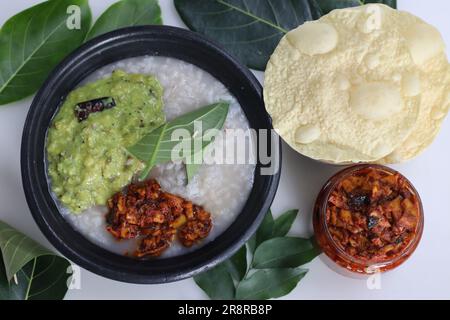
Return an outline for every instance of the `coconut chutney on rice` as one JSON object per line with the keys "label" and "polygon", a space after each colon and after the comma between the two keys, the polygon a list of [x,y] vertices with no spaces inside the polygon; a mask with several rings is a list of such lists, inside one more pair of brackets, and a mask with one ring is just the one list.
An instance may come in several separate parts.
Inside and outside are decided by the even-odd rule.
{"label": "coconut chutney on rice", "polygon": [[[141,127],[141,133],[137,133],[132,130],[124,130],[130,136],[124,140],[118,139],[119,164],[115,172],[120,176],[125,172],[129,175],[114,185],[115,190],[108,193],[108,187],[104,194],[88,202],[90,206],[77,213],[71,204],[79,199],[64,199],[64,195],[61,191],[65,183],[55,184],[67,168],[58,171],[58,159],[66,157],[65,161],[73,161],[72,156],[51,151],[59,132],[52,125],[48,133],[47,149],[49,180],[53,195],[59,206],[60,211],[75,229],[91,241],[110,251],[120,254],[133,255],[144,231],[155,225],[145,225],[144,229],[136,231],[138,236],[129,237],[131,228],[128,220],[116,226],[115,233],[107,230],[111,222],[105,218],[112,209],[116,214],[119,206],[111,200],[128,185],[137,182],[136,175],[145,165],[138,160],[130,158],[123,159],[122,149],[138,141],[144,135],[165,121],[169,122],[181,116],[205,106],[222,101],[229,102],[228,112],[221,131],[207,148],[220,148],[233,142],[234,137],[225,134],[227,129],[250,129],[248,121],[238,102],[224,85],[207,72],[191,64],[177,59],[165,57],[144,56],[122,60],[104,67],[91,74],[75,91],[109,78],[117,72],[122,73],[125,80],[138,75],[139,80],[150,82],[150,98],[155,100],[150,106],[152,113]],[[153,167],[147,179],[155,179],[161,188],[160,196],[166,200],[155,199],[151,205],[159,205],[167,200],[170,206],[172,195],[182,203],[181,216],[190,216],[185,213],[189,206],[194,208],[194,215],[203,212],[209,217],[212,227],[201,237],[194,241],[192,245],[184,246],[176,238],[165,242],[164,249],[153,256],[175,256],[198,248],[220,235],[235,219],[242,210],[252,189],[255,165],[252,161],[242,164],[203,163],[193,177],[187,181],[186,168],[182,160],[158,164]],[[92,113],[85,115],[76,121],[70,120],[71,126],[86,125],[98,119],[102,121],[107,113],[111,114],[117,113],[120,118],[128,115],[116,111],[122,106],[120,98],[115,98],[115,106],[109,109],[92,107]],[[73,105],[61,107],[53,121],[57,121],[60,113],[65,109],[74,108],[74,103],[84,102],[72,100],[70,93],[66,101],[70,100]],[[135,101],[131,95],[130,103],[139,105],[141,114],[144,96],[138,95]],[[183,230],[185,235],[188,230],[195,232],[199,226],[207,227],[197,221]],[[81,164],[81,169],[91,176],[96,175],[88,169],[95,168],[95,164]],[[161,87],[161,107],[158,101],[158,82]],[[176,224],[189,225],[189,217],[186,222],[178,219]],[[178,231],[170,224],[170,237]],[[253,153],[255,148],[253,140],[249,145]],[[148,199],[133,199],[148,204]],[[102,178],[107,164],[100,169]],[[157,242],[163,241],[158,232]],[[100,97],[95,98],[103,98],[103,91],[99,90]],[[160,108],[164,116],[158,114]],[[109,198],[108,205],[104,198]]]}

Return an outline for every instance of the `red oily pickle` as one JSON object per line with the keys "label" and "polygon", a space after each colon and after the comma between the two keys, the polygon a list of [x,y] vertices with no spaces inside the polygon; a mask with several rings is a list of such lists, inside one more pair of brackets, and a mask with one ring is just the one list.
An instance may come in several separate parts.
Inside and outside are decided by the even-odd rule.
{"label": "red oily pickle", "polygon": [[169,247],[172,242],[177,237],[184,246],[189,247],[207,237],[212,227],[211,215],[201,207],[178,196],[162,191],[160,186],[156,180],[148,180],[147,182],[128,185],[126,192],[117,192],[108,202],[107,229],[116,239],[132,239],[137,238],[141,239],[135,253],[136,257],[159,256]]}
{"label": "red oily pickle", "polygon": [[380,271],[387,270],[403,262],[402,256],[409,256],[408,249],[416,246],[421,234],[423,226],[422,208],[419,196],[408,180],[397,172],[381,166],[369,165],[345,170],[346,174],[339,174],[331,179],[332,183],[328,183],[319,197],[314,218],[314,223],[317,240],[327,254],[339,264],[353,271],[366,272],[368,267],[379,266]]}

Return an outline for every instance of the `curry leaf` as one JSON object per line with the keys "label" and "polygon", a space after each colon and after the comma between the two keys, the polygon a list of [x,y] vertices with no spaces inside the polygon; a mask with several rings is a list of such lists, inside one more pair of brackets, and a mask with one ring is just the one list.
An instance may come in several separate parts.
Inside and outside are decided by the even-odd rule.
{"label": "curry leaf", "polygon": [[140,25],[162,25],[161,10],[157,0],[122,0],[115,3],[106,10],[98,19],[86,37],[90,39],[96,36],[124,27]]}
{"label": "curry leaf", "polygon": [[191,181],[200,168],[201,166],[201,164],[195,163],[186,163],[186,176],[187,174],[188,183]]}
{"label": "curry leaf", "polygon": [[254,253],[256,249],[260,244],[266,240],[270,239],[272,236],[274,225],[274,221],[273,216],[271,210],[269,210],[265,216],[262,222],[257,231],[252,237],[247,244],[248,244],[250,252]]}
{"label": "curry leaf", "polygon": [[229,300],[234,299],[235,295],[235,287],[231,276],[224,264],[221,264],[205,272],[194,277],[195,282],[211,299],[220,300]]}
{"label": "curry leaf", "polygon": [[258,269],[275,268],[291,268],[300,266],[309,262],[315,258],[320,252],[309,239],[298,238],[294,237],[280,237],[268,240],[261,244],[256,250],[253,262],[253,267]]}
{"label": "curry leaf", "polygon": [[[23,11],[6,21],[0,31],[0,105],[15,101],[26,97],[34,93],[41,85],[51,70],[63,58],[82,43],[89,29],[91,22],[91,14],[87,0],[49,0]],[[70,17],[71,9],[75,9],[72,14],[77,15],[77,9],[73,8],[80,8],[79,30],[76,21],[76,17]]]}
{"label": "curry leaf", "polygon": [[[283,214],[275,221],[269,209],[255,235],[229,259],[215,268],[195,277],[195,282],[213,299],[230,299],[231,291],[235,292],[232,298],[241,299],[267,299],[280,297],[292,291],[308,271],[299,267],[301,265],[310,261],[320,253],[313,238],[309,239],[277,237],[273,238],[274,234],[286,234],[297,214],[297,210],[291,210]],[[252,258],[250,264],[247,263],[247,255],[249,251]],[[233,284],[236,283],[236,290]]]}
{"label": "curry leaf", "polygon": [[297,285],[300,280],[306,275],[307,271],[306,269],[298,268],[288,268],[286,269],[276,269],[258,270],[248,278],[240,282],[236,290],[236,298],[244,300],[253,299],[264,299],[277,298],[285,295],[291,292]]}
{"label": "curry leaf", "polygon": [[265,0],[257,1],[235,0],[174,0],[175,6],[182,19],[189,28],[205,35],[219,42],[232,54],[249,67],[263,71],[271,54],[284,34],[307,21],[316,19],[320,17],[320,10],[314,0]]}
{"label": "curry leaf", "polygon": [[196,154],[194,154],[189,157],[185,160],[186,174],[187,177],[187,181],[189,184],[200,169],[203,163],[203,150],[202,150]]}
{"label": "curry leaf", "polygon": [[247,272],[248,265],[247,264],[247,250],[245,245],[244,245],[229,259],[225,262],[225,264],[230,274],[233,278],[233,279],[237,281],[241,281],[245,276]]}
{"label": "curry leaf", "polygon": [[380,3],[385,4],[392,7],[392,8],[396,8],[397,6],[397,1],[395,0],[316,0],[324,15],[335,9],[339,9],[358,6],[370,3]]}
{"label": "curry leaf", "polygon": [[272,233],[272,237],[282,237],[286,235],[289,231],[290,230],[295,219],[298,213],[298,210],[290,210],[284,213],[275,220]]}
{"label": "curry leaf", "polygon": [[[212,141],[214,136],[207,138],[209,129],[215,129],[220,130],[225,122],[229,107],[229,103],[225,102],[219,102],[199,109],[186,114],[155,129],[149,133],[134,145],[126,149],[129,153],[138,159],[145,162],[146,166],[141,174],[140,178],[145,179],[153,166],[157,164],[184,159],[187,155],[181,152],[173,152],[177,146],[181,143],[190,147],[187,153],[192,154],[199,152],[195,148],[199,142],[202,150]],[[201,133],[199,130],[197,124],[201,124]]]}
{"label": "curry leaf", "polygon": [[0,222],[0,300],[26,300],[49,299],[62,299],[65,295],[67,291],[67,281],[70,275],[66,272],[71,264],[65,259],[53,253],[3,222]]}

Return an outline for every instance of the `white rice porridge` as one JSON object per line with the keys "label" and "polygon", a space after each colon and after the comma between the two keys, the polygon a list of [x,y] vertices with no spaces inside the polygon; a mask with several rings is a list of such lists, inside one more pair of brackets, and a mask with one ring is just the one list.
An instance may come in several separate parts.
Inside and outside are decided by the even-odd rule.
{"label": "white rice porridge", "polygon": [[[255,165],[251,163],[243,164],[203,164],[198,172],[187,185],[185,167],[183,163],[169,163],[156,166],[149,175],[159,182],[163,190],[180,196],[202,206],[211,213],[213,227],[209,235],[203,242],[188,249],[184,247],[175,239],[170,248],[163,253],[163,257],[178,255],[196,249],[220,235],[235,219],[243,208],[252,188]],[[164,111],[168,121],[203,106],[223,100],[230,102],[229,112],[225,122],[223,131],[231,128],[236,129],[249,129],[249,124],[239,104],[223,84],[208,73],[193,65],[177,59],[162,57],[145,56],[123,60],[101,68],[87,78],[83,83],[91,82],[111,75],[112,71],[119,69],[129,73],[152,74],[159,80],[164,89]],[[98,206],[89,209],[81,214],[71,214],[66,208],[60,208],[62,213],[75,229],[91,241],[113,252],[120,254],[128,252],[133,252],[136,247],[136,240],[117,241],[106,229],[106,206]],[[225,143],[234,143],[222,133],[210,147],[217,148],[221,147]],[[251,144],[254,152],[254,141]]]}

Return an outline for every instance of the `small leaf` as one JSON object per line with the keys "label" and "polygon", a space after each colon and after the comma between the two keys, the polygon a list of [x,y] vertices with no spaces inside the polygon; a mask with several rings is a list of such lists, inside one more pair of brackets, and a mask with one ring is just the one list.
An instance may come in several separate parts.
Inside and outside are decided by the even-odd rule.
{"label": "small leaf", "polygon": [[247,250],[245,245],[244,244],[231,258],[224,262],[229,272],[235,281],[241,281],[244,277],[246,275],[248,266],[247,263]]}
{"label": "small leaf", "polygon": [[187,163],[185,164],[186,168],[186,172],[188,183],[191,182],[196,173],[198,172],[202,164],[191,163]]}
{"label": "small leaf", "polygon": [[121,0],[112,5],[99,17],[92,28],[87,35],[87,39],[90,39],[99,35],[124,27],[142,25],[162,25],[161,10],[157,0]]}
{"label": "small leaf", "polygon": [[249,241],[248,243],[249,249],[251,253],[254,253],[256,249],[259,245],[260,244],[266,240],[271,238],[273,233],[274,223],[273,216],[270,210],[269,210],[265,216],[262,222],[257,231]]}
{"label": "small leaf", "polygon": [[256,233],[247,241],[246,246],[249,251],[249,252],[253,254],[256,249]]}
{"label": "small leaf", "polygon": [[320,11],[314,0],[287,0],[265,1],[230,0],[174,0],[175,6],[182,19],[190,29],[199,32],[220,43],[232,54],[249,67],[259,70],[264,70],[270,56],[281,39],[289,30],[293,29],[307,21],[316,19],[320,17]]}
{"label": "small leaf", "polygon": [[58,300],[63,299],[67,291],[67,280],[70,275],[67,271],[70,264],[67,260],[62,257],[56,255],[8,225],[0,221],[0,247],[1,251],[0,260],[0,300]]}
{"label": "small leaf", "polygon": [[[202,150],[211,143],[213,139],[204,139],[205,135],[209,129],[221,130],[228,114],[229,102],[221,102],[206,106],[177,118],[155,129],[149,133],[134,145],[126,149],[129,153],[138,159],[145,162],[146,166],[140,177],[141,180],[145,179],[153,166],[158,164],[176,160],[181,160],[185,156],[177,154],[174,155],[172,151],[176,146],[180,144],[180,139],[173,138],[172,135],[176,130],[183,130],[190,135],[182,141],[190,144],[190,155],[199,151],[194,149],[197,144],[195,141],[200,141]],[[201,123],[202,127],[202,132],[197,137],[195,131],[196,127],[195,123]]]}
{"label": "small leaf", "polygon": [[291,292],[297,285],[300,280],[306,275],[307,271],[306,269],[298,268],[290,268],[288,269],[274,269],[258,270],[248,278],[240,282],[236,290],[236,298],[240,300],[261,300],[281,297]]}
{"label": "small leaf", "polygon": [[298,210],[289,210],[278,217],[275,221],[272,234],[272,237],[283,237],[288,233],[291,228],[294,221],[298,213]]}
{"label": "small leaf", "polygon": [[[26,97],[34,93],[42,84],[52,69],[68,54],[82,43],[90,27],[91,21],[91,13],[87,0],[49,0],[36,5],[17,14],[5,22],[0,31],[0,105],[12,102]],[[81,10],[80,29],[69,29],[70,16],[67,12],[68,8],[74,5],[78,6]]]}
{"label": "small leaf", "polygon": [[201,167],[203,163],[203,150],[202,150],[196,154],[191,155],[190,158],[185,160],[185,164],[187,179],[188,183],[190,183],[195,175],[197,174]]}
{"label": "small leaf", "polygon": [[253,263],[253,267],[258,269],[275,268],[291,268],[300,266],[313,260],[320,252],[309,239],[305,239],[292,237],[282,237],[278,238],[274,238],[266,241],[258,247],[255,253]]}
{"label": "small leaf", "polygon": [[[166,162],[170,160],[168,154],[166,159],[162,160],[162,159],[158,160],[158,154],[160,149],[162,149],[162,143],[165,141],[168,143],[172,141],[167,137],[169,139],[165,140],[165,131],[166,133],[168,125],[167,123],[155,129],[145,137],[146,141],[144,142],[148,143],[147,148],[149,149],[148,158],[146,161],[144,169],[140,176],[140,180],[145,180],[153,166],[159,163]],[[127,149],[132,155],[136,156],[135,150],[134,152],[132,147]],[[169,149],[172,150],[173,146]],[[144,158],[140,160],[145,160]]]}
{"label": "small leaf", "polygon": [[229,300],[234,299],[235,293],[235,289],[232,277],[228,271],[226,266],[223,263],[215,267],[194,277],[195,282],[211,299],[216,300]]}

